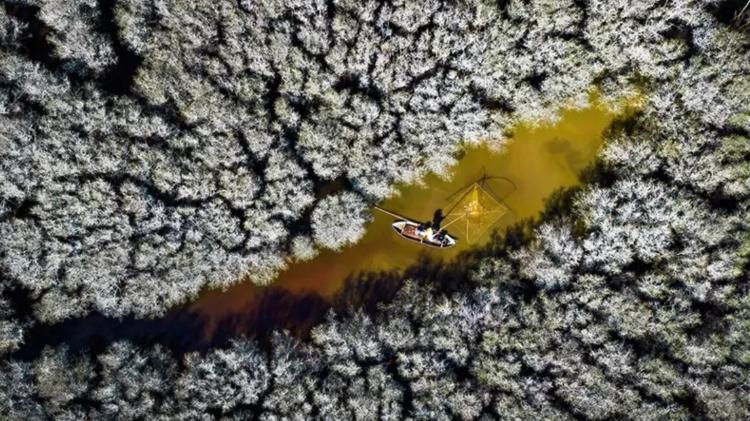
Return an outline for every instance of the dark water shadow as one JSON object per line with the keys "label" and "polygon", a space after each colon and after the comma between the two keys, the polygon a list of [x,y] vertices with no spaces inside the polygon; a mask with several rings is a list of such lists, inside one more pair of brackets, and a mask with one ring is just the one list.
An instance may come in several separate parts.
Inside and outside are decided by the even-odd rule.
{"label": "dark water shadow", "polygon": [[585,163],[585,159],[571,143],[561,138],[555,138],[545,143],[546,149],[553,154],[560,155],[570,169],[583,167]]}
{"label": "dark water shadow", "polygon": [[203,349],[204,345],[195,333],[200,331],[204,321],[196,315],[185,312],[174,311],[162,318],[150,320],[131,317],[119,319],[95,313],[83,318],[72,319],[56,324],[40,324],[33,327],[26,333],[24,344],[11,357],[26,360],[32,360],[38,357],[44,348],[65,345],[73,352],[97,354],[103,351],[114,342],[126,340],[136,344],[147,345],[158,343],[178,354]]}
{"label": "dark water shadow", "polygon": [[11,355],[16,359],[35,360],[46,347],[65,345],[74,353],[99,354],[114,342],[126,340],[143,347],[158,344],[167,348],[176,355],[226,346],[234,339],[242,337],[255,339],[266,348],[273,332],[283,330],[303,340],[307,339],[312,329],[324,321],[332,311],[340,318],[347,317],[358,311],[373,314],[377,312],[380,304],[391,301],[403,285],[406,278],[421,284],[431,285],[438,290],[448,293],[467,287],[469,272],[482,257],[501,254],[503,250],[518,247],[529,240],[530,223],[520,223],[501,234],[493,233],[491,240],[486,246],[463,253],[449,263],[431,259],[424,255],[404,271],[361,273],[348,277],[339,292],[328,301],[317,293],[296,294],[281,288],[270,288],[263,292],[243,309],[219,320],[211,329],[210,338],[202,334],[208,328],[206,319],[184,307],[172,311],[163,318],[147,320],[130,317],[119,319],[96,314],[51,325],[42,324],[31,328],[21,349]]}
{"label": "dark water shadow", "polygon": [[[37,358],[45,347],[65,344],[71,351],[96,355],[115,342],[125,340],[141,346],[158,344],[169,349],[176,355],[226,346],[234,339],[245,337],[255,339],[266,348],[273,332],[283,330],[304,340],[308,338],[311,330],[325,320],[333,310],[337,318],[345,318],[358,311],[373,314],[378,313],[380,304],[390,302],[408,279],[447,294],[471,287],[470,275],[481,259],[490,256],[501,257],[529,243],[533,238],[533,231],[540,218],[523,220],[500,231],[496,230],[490,234],[490,239],[485,245],[465,251],[449,262],[432,259],[423,254],[411,266],[401,271],[357,273],[347,278],[339,291],[328,300],[316,293],[294,293],[282,288],[271,287],[262,292],[242,309],[207,326],[207,319],[189,310],[189,304],[173,310],[161,319],[146,320],[130,317],[119,319],[96,314],[51,325],[38,325],[27,331],[26,342],[12,356],[19,359],[30,360]],[[549,197],[542,215],[543,220],[570,217],[573,197],[578,188],[560,189]]]}

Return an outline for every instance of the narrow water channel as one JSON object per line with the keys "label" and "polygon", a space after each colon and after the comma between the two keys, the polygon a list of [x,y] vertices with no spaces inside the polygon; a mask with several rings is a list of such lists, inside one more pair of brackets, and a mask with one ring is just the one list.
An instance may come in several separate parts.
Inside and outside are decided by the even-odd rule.
{"label": "narrow water channel", "polygon": [[[384,208],[418,221],[430,221],[436,209],[445,209],[450,195],[476,180],[483,175],[508,178],[515,186],[501,180],[491,183],[492,190],[499,196],[504,197],[504,204],[512,210],[495,223],[492,229],[502,229],[522,219],[535,218],[543,209],[547,198],[556,190],[578,185],[580,172],[594,160],[602,145],[606,129],[620,116],[608,110],[594,99],[590,108],[577,110],[563,109],[559,122],[541,127],[531,127],[522,123],[513,128],[507,141],[500,150],[493,150],[487,146],[467,147],[447,180],[433,174],[429,175],[418,185],[399,186],[400,195],[379,204]],[[389,225],[395,220],[392,216],[373,210],[373,220],[368,224],[365,236],[355,245],[339,252],[325,251],[311,261],[291,264],[270,287],[259,287],[249,282],[240,283],[224,291],[208,291],[188,307],[187,311],[199,314],[206,322],[205,335],[210,336],[215,325],[233,315],[253,308],[253,304],[263,292],[270,288],[282,289],[292,294],[317,294],[325,301],[339,290],[346,279],[359,273],[405,269],[423,255],[431,259],[452,259],[460,252],[479,245],[488,238],[487,234],[473,241],[459,241],[456,246],[448,249],[434,249],[404,240],[396,235]],[[458,227],[448,227],[449,232],[460,231]]]}

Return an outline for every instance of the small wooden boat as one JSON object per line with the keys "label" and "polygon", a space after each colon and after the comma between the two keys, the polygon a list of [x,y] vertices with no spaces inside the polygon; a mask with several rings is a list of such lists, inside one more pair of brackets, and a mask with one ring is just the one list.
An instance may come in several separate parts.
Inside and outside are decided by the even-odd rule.
{"label": "small wooden boat", "polygon": [[393,230],[404,238],[428,246],[439,248],[453,247],[456,243],[456,239],[449,235],[445,230],[435,231],[431,228],[422,228],[422,225],[416,222],[408,220],[398,220],[392,223]]}

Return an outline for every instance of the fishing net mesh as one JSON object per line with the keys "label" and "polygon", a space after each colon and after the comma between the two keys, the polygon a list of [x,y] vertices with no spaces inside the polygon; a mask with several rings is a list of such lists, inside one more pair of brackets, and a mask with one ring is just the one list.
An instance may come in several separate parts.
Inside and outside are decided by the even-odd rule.
{"label": "fishing net mesh", "polygon": [[511,211],[499,198],[492,189],[489,182],[480,180],[457,193],[451,204],[449,213],[445,216],[446,222],[442,228],[450,228],[455,235],[470,243],[474,243],[480,240],[501,219]]}

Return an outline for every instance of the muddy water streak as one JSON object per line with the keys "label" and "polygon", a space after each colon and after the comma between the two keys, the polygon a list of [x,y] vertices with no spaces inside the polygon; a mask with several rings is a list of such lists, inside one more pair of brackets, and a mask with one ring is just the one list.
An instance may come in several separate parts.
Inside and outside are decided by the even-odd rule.
{"label": "muddy water streak", "polygon": [[[435,209],[447,207],[446,197],[480,177],[484,168],[488,175],[508,177],[518,187],[514,193],[508,184],[493,184],[492,188],[500,196],[507,196],[505,202],[515,213],[504,216],[493,228],[501,229],[521,219],[536,217],[543,209],[545,201],[555,190],[580,184],[578,175],[596,156],[603,142],[603,134],[617,116],[597,104],[587,109],[563,111],[561,120],[553,125],[534,128],[521,124],[514,128],[509,142],[498,152],[485,147],[467,148],[464,155],[453,169],[450,179],[442,179],[434,175],[427,176],[421,185],[399,186],[400,196],[382,202],[382,207],[418,221],[431,221]],[[297,294],[311,292],[329,298],[341,287],[346,278],[361,272],[398,270],[407,266],[423,254],[435,259],[450,259],[465,249],[477,246],[481,239],[472,243],[461,241],[452,249],[432,249],[399,238],[389,226],[395,218],[374,210],[374,219],[367,227],[366,235],[355,245],[339,252],[324,252],[310,262],[293,264],[281,274],[272,286]],[[212,330],[213,323],[242,311],[252,311],[253,303],[264,289],[245,281],[223,292],[213,291],[206,293],[188,309],[200,313],[207,318],[207,329]],[[461,230],[454,226],[447,229],[453,233]]]}

